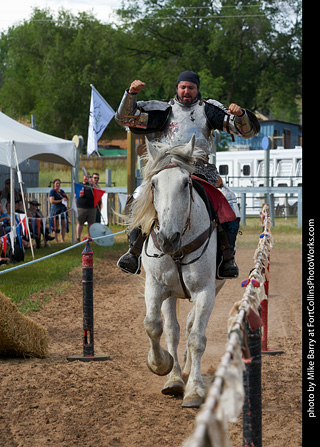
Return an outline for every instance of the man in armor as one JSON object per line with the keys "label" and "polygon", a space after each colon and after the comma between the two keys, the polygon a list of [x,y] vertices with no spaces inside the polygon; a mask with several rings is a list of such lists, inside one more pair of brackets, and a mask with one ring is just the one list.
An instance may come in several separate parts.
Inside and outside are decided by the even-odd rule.
{"label": "man in armor", "polygon": [[[218,225],[218,236],[222,258],[217,271],[217,278],[237,278],[239,271],[234,257],[235,251],[236,237],[239,229],[240,215],[239,210],[236,204],[235,195],[224,185],[214,164],[208,164],[208,156],[211,151],[211,132],[215,129],[239,136],[245,139],[250,138],[259,133],[260,127],[258,121],[253,113],[233,103],[227,108],[218,101],[211,99],[202,99],[199,89],[200,85],[200,80],[197,74],[191,71],[185,71],[179,75],[176,85],[176,97],[168,101],[136,101],[137,94],[147,85],[139,80],[135,80],[125,92],[115,117],[117,123],[122,126],[129,127],[133,133],[148,135],[148,139],[168,144],[174,146],[188,143],[194,134],[196,139],[195,145],[202,150],[203,156],[195,164],[194,174],[204,178],[222,191],[228,200],[236,216],[236,220]],[[130,250],[120,258],[117,265],[126,272],[134,274],[140,272],[140,257],[145,237],[138,228],[131,231],[129,235]]]}

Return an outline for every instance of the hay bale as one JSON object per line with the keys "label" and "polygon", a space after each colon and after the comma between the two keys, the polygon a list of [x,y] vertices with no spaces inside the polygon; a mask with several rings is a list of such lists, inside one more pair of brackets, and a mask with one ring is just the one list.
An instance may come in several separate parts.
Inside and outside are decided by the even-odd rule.
{"label": "hay bale", "polygon": [[18,309],[16,305],[11,302],[12,301],[0,292],[0,355],[8,357],[16,356],[45,358],[48,354],[48,349],[47,330],[27,316],[23,315]]}

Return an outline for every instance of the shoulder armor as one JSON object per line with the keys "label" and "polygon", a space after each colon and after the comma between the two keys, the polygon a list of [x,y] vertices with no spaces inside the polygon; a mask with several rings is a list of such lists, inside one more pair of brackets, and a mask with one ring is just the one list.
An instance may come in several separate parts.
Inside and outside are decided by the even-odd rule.
{"label": "shoulder armor", "polygon": [[152,109],[150,110],[143,107],[138,103],[138,108],[142,113],[147,112],[148,116],[148,121],[146,129],[135,127],[130,127],[131,132],[135,134],[140,134],[144,135],[160,131],[160,132],[164,129],[169,117],[171,110],[171,106],[168,104],[165,105],[168,106],[162,109]]}
{"label": "shoulder armor", "polygon": [[210,129],[224,130],[223,128],[223,124],[226,113],[227,115],[227,110],[225,106],[221,103],[218,101],[211,99],[204,98],[205,109],[205,113],[207,120]]}

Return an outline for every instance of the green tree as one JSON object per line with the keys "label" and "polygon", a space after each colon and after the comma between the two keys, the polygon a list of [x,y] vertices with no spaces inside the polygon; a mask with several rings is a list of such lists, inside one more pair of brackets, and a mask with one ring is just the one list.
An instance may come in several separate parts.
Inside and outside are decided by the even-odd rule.
{"label": "green tree", "polygon": [[[76,16],[61,8],[56,20],[49,9],[34,9],[31,19],[18,26],[11,28],[0,36],[0,108],[10,116],[17,119],[35,114],[39,130],[68,139],[75,134],[83,135],[86,142],[91,91],[90,84],[94,85],[115,111],[125,89],[133,79],[139,78],[148,84],[138,97],[141,99],[168,99],[174,95],[177,76],[181,71],[189,69],[198,72],[201,78],[201,92],[204,97],[210,96],[224,103],[236,102],[244,107],[266,113],[272,112],[275,118],[292,121],[299,120],[299,100],[301,103],[301,0],[222,0],[218,1],[204,0],[127,0],[117,12],[122,25],[104,25],[89,13],[81,13]],[[104,134],[110,137],[122,132],[113,120]]]}
{"label": "green tree", "polygon": [[[271,111],[283,114],[297,120],[297,100],[301,94],[301,0],[293,1],[271,0],[267,2],[254,0],[224,0],[213,2],[206,0],[146,0],[143,4],[136,0],[128,0],[118,12],[123,21],[123,27],[130,38],[127,44],[128,54],[140,61],[140,68],[136,74],[148,84],[142,94],[146,99],[163,96],[167,98],[171,96],[178,73],[183,70],[190,69],[200,73],[204,79],[201,89],[205,96],[208,94],[225,103],[236,102],[252,110],[259,109],[267,113]],[[296,18],[296,23],[292,24],[292,17]]]}
{"label": "green tree", "polygon": [[[81,13],[76,17],[64,10],[59,11],[58,19],[54,20],[50,11],[35,9],[30,20],[15,28],[10,29],[7,35],[1,35],[2,62],[2,83],[0,93],[0,105],[3,111],[16,119],[34,112],[39,130],[70,139],[75,133],[87,136],[91,89],[90,84],[94,85],[113,108],[116,108],[123,91],[123,86],[128,83],[127,73],[128,63],[122,49],[123,33],[110,25],[102,24],[90,14]],[[119,129],[113,122],[108,128],[110,135]]]}

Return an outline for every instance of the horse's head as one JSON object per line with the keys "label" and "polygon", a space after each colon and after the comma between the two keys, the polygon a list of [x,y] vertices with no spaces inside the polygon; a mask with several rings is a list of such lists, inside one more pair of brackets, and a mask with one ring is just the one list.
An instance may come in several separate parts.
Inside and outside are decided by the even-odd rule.
{"label": "horse's head", "polygon": [[[195,141],[194,136],[187,145],[179,149],[175,148],[168,149],[166,153],[170,155],[164,166],[161,162],[164,158],[164,152],[149,142],[147,142],[147,150],[149,155],[159,167],[159,171],[154,174],[151,179],[151,184],[153,195],[153,203],[157,217],[158,231],[158,242],[163,253],[171,255],[177,253],[181,247],[181,238],[188,226],[189,222],[192,197],[191,191],[192,185],[190,175],[193,168],[186,161],[192,159]],[[185,167],[183,163],[186,163]]]}

